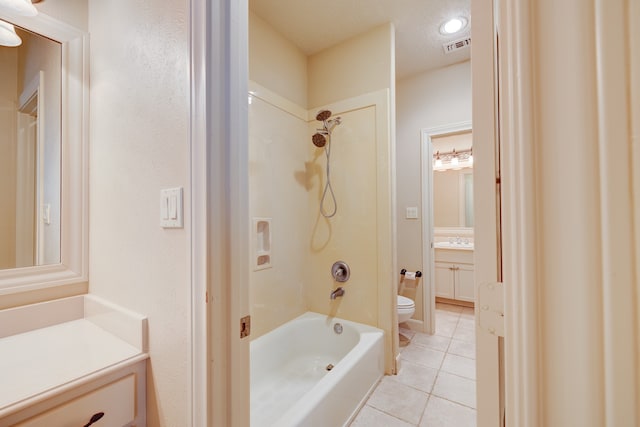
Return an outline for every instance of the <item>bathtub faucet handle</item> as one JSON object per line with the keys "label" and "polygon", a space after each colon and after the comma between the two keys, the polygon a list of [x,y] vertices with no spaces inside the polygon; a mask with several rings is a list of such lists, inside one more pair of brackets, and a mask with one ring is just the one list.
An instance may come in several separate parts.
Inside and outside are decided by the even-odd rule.
{"label": "bathtub faucet handle", "polygon": [[330,299],[335,301],[336,297],[341,297],[345,294],[345,290],[341,287],[338,287],[338,288],[331,292]]}

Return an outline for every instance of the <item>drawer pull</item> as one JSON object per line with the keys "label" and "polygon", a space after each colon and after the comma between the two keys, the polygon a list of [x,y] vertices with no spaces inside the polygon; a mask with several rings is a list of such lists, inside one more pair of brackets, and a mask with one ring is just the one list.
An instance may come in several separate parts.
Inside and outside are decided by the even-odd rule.
{"label": "drawer pull", "polygon": [[104,412],[100,412],[93,415],[88,423],[84,425],[84,427],[88,427],[93,424],[99,420],[104,416]]}

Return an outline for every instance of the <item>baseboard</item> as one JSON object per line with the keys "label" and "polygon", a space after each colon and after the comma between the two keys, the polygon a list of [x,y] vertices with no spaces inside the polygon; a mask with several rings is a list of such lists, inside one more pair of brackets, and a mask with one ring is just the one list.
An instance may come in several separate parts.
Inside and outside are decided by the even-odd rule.
{"label": "baseboard", "polygon": [[445,304],[456,305],[465,307],[474,308],[474,304],[473,302],[451,299],[440,297],[436,297],[436,303],[443,303]]}

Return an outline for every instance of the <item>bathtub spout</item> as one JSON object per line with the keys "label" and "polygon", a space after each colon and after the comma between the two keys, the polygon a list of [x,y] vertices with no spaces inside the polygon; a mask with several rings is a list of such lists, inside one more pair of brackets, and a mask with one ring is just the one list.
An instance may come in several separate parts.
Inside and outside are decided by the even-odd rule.
{"label": "bathtub spout", "polygon": [[341,297],[345,294],[345,290],[341,287],[338,287],[338,288],[331,292],[330,299],[335,301],[336,297]]}

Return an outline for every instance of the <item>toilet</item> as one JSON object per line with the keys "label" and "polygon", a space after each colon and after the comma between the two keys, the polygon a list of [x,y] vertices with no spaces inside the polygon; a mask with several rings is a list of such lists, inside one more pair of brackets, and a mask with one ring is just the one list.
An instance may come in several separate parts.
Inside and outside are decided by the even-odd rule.
{"label": "toilet", "polygon": [[409,298],[405,297],[401,295],[398,295],[397,298],[398,323],[402,323],[407,321],[412,317],[415,311],[415,304],[413,300]]}

